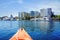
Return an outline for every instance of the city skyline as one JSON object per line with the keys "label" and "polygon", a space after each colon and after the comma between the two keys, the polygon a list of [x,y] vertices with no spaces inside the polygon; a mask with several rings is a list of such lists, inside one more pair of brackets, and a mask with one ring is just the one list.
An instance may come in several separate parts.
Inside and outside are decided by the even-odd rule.
{"label": "city skyline", "polygon": [[9,16],[11,14],[15,16],[17,16],[19,11],[20,12],[27,11],[25,12],[34,11],[39,11],[40,13],[40,9],[47,8],[52,8],[52,11],[55,13],[53,14],[60,15],[60,7],[59,3],[60,5],[60,0],[0,0],[0,16],[6,16],[4,15]]}

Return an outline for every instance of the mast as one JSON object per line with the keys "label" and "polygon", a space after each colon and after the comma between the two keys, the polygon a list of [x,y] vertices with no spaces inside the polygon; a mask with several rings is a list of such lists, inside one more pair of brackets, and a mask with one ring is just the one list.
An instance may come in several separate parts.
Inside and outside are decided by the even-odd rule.
{"label": "mast", "polygon": [[36,21],[36,11],[35,13],[35,23]]}
{"label": "mast", "polygon": [[25,19],[24,17],[24,13],[20,13],[20,11],[18,15],[19,15],[19,30],[21,27],[21,30],[24,26],[24,21],[22,21],[22,18]]}
{"label": "mast", "polygon": [[22,26],[23,24],[22,28],[24,28],[24,19],[25,21],[24,15],[24,11],[22,14],[23,17]]}
{"label": "mast", "polygon": [[19,22],[18,20],[19,26],[19,30],[21,26],[20,19],[21,21],[21,13],[19,12],[18,16],[19,18]]}

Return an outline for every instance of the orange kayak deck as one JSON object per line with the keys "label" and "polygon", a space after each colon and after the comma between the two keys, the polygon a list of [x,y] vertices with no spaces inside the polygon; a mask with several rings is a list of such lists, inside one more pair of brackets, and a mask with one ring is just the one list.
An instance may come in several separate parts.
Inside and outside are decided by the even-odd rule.
{"label": "orange kayak deck", "polygon": [[8,40],[32,40],[32,38],[30,36],[24,29],[19,29],[21,30],[17,30],[19,31],[11,38]]}

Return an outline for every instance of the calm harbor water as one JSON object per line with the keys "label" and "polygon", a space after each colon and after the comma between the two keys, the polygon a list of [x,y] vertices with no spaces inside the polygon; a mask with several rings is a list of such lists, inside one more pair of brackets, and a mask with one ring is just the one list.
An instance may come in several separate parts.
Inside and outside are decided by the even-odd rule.
{"label": "calm harbor water", "polygon": [[52,22],[44,21],[0,21],[0,40],[8,40],[17,32],[20,27],[24,27],[24,28],[32,38],[34,40],[60,40],[60,21],[50,21]]}

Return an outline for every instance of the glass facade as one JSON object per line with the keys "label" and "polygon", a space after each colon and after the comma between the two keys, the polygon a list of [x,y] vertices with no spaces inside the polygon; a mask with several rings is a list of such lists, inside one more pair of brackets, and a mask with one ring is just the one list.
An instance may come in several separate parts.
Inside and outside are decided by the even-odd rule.
{"label": "glass facade", "polygon": [[48,9],[42,9],[40,10],[41,14],[40,13],[41,17],[47,17],[51,16],[52,12],[52,9],[50,8],[46,8]]}

